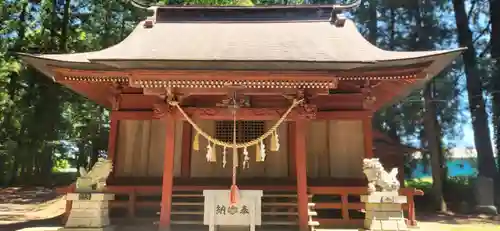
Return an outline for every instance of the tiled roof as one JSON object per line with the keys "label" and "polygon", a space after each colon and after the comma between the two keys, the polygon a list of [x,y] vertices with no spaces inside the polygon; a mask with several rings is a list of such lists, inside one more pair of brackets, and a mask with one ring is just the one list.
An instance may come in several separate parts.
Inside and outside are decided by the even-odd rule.
{"label": "tiled roof", "polygon": [[[99,69],[128,68],[205,69],[276,70],[348,70],[358,68],[380,68],[401,66],[432,61],[432,64],[427,71],[431,75],[435,75],[459,55],[462,49],[419,52],[407,52],[385,51],[369,43],[358,31],[354,22],[347,20],[343,26],[334,25],[325,17],[324,8],[316,8],[310,7],[275,7],[270,10],[262,7],[253,9],[236,7],[228,8],[219,7],[186,9],[181,7],[167,7],[157,9],[156,23],[149,29],[144,26],[144,21],[140,22],[133,32],[122,42],[100,51],[72,54],[42,55],[19,54],[23,59],[41,70],[49,64],[64,67]],[[317,11],[321,13],[312,14]]]}

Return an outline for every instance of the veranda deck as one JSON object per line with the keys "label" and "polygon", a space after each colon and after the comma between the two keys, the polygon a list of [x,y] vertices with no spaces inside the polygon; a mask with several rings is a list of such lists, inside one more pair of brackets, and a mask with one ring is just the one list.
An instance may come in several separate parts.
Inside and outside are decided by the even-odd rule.
{"label": "veranda deck", "polygon": [[[114,227],[116,231],[159,231],[158,227],[155,225],[119,225]],[[173,226],[170,231],[207,231],[209,227],[205,226]],[[63,227],[53,227],[39,227],[25,228],[16,231],[57,231]],[[272,228],[268,227],[264,228],[259,227],[255,230],[260,231],[294,231],[299,229],[290,229],[289,227],[285,228]],[[244,228],[238,228],[220,227],[217,231],[238,231],[249,230]],[[359,229],[316,229],[316,231],[362,231]]]}

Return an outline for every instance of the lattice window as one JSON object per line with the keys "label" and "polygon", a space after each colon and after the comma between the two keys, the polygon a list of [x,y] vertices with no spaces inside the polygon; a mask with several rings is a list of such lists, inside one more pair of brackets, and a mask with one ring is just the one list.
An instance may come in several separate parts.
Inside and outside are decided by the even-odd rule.
{"label": "lattice window", "polygon": [[[265,121],[236,121],[236,138],[238,143],[247,142],[255,139],[259,137],[264,134],[265,130]],[[216,139],[226,142],[233,142],[233,121],[216,121],[216,133],[215,135]]]}

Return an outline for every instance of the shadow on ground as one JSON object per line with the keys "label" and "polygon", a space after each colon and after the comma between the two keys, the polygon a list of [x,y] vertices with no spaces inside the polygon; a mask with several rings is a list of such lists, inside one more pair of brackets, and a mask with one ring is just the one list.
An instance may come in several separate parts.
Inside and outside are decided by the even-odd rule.
{"label": "shadow on ground", "polygon": [[41,187],[31,187],[27,188],[15,187],[10,187],[12,188],[0,189],[0,204],[20,204],[18,205],[27,204],[36,204],[43,203],[49,200],[55,199],[58,195],[54,190]]}
{"label": "shadow on ground", "polygon": [[24,221],[16,223],[6,224],[0,224],[0,230],[3,231],[13,231],[27,228],[38,227],[54,227],[61,226],[61,216],[60,216],[48,219],[34,220]]}
{"label": "shadow on ground", "polygon": [[434,222],[444,224],[453,224],[457,225],[466,224],[483,224],[500,225],[500,216],[474,215],[476,214],[458,214],[450,213],[446,214],[442,213],[438,213],[436,214],[423,214],[419,216],[417,220],[421,222]]}

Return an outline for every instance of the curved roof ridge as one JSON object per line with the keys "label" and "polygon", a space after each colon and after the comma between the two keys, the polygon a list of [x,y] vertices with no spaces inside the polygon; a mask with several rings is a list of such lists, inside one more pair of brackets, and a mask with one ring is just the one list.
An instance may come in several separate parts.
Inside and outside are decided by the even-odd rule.
{"label": "curved roof ridge", "polygon": [[416,52],[383,50],[372,44],[362,35],[352,20],[346,19],[342,27],[327,21],[309,21],[305,20],[293,21],[228,21],[158,22],[145,27],[146,20],[141,21],[127,37],[117,44],[98,51],[68,54],[34,55],[20,54],[22,56],[40,60],[48,65],[74,66],[82,67],[82,64],[87,64],[89,68],[133,68],[204,69],[258,69],[317,70],[346,70],[363,67],[374,68],[383,68],[408,65],[436,60],[433,70],[439,71],[460,54],[461,49]]}

